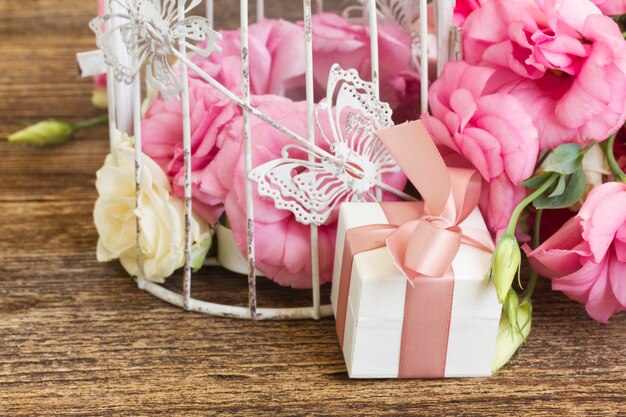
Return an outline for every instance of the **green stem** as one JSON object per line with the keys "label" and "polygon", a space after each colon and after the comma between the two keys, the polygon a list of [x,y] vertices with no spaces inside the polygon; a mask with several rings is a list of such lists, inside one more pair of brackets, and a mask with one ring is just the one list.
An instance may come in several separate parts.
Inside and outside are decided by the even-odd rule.
{"label": "green stem", "polygon": [[621,169],[615,158],[614,151],[614,144],[616,139],[616,135],[612,135],[608,140],[606,147],[606,155],[609,166],[617,181],[624,182],[626,181],[626,175]]}
{"label": "green stem", "polygon": [[[536,214],[533,235],[533,248],[537,248],[540,244],[540,230],[543,213],[543,209],[538,209]],[[531,270],[530,278],[523,296],[524,299],[530,299],[535,289],[538,277],[537,271]]]}
{"label": "green stem", "polygon": [[549,189],[549,188],[554,182],[558,178],[558,174],[552,174],[541,187],[540,187],[528,196],[518,204],[513,213],[507,229],[508,234],[514,235],[516,226],[520,216],[523,210],[531,203]]}
{"label": "green stem", "polygon": [[536,214],[534,227],[533,234],[533,248],[535,248],[539,246],[540,242],[540,229],[543,213],[543,209],[538,209]]}
{"label": "green stem", "polygon": [[91,119],[80,122],[73,125],[74,129],[77,130],[83,129],[95,126],[101,124],[102,124],[108,121],[108,115],[106,114],[101,116]]}

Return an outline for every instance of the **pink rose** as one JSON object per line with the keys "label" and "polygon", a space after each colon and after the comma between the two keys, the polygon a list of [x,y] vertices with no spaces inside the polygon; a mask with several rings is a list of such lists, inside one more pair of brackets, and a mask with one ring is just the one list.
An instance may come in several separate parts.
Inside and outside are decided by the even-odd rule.
{"label": "pink rose", "polygon": [[488,83],[495,73],[494,69],[469,65],[464,62],[452,62],[446,65],[440,77],[431,87],[429,95],[430,99],[431,115],[422,115],[425,125],[438,145],[462,156],[481,173],[487,185],[482,204],[490,229],[497,233],[506,227],[513,209],[525,196],[524,188],[515,185],[531,176],[537,161],[538,145],[537,131],[521,103],[512,94],[496,93],[487,90]]}
{"label": "pink rose", "polygon": [[484,0],[457,0],[454,11],[453,22],[457,27],[462,27],[465,22],[471,13],[475,10],[481,7]]}
{"label": "pink rose", "polygon": [[617,15],[621,15],[626,13],[626,0],[590,0],[606,15],[613,16]]}
{"label": "pink rose", "polygon": [[[365,26],[351,23],[341,16],[330,13],[314,15],[312,24],[313,32],[314,76],[318,88],[325,92],[329,71],[333,64],[337,63],[343,68],[355,68],[363,79],[371,79],[371,62],[369,28]],[[380,24],[378,37],[381,99],[389,103],[396,115],[418,116],[419,100],[419,74],[412,70],[412,43],[410,34],[399,26],[388,24]],[[394,117],[397,123],[408,119],[400,120]]]}
{"label": "pink rose", "polygon": [[[194,210],[211,224],[216,222],[223,211],[223,201],[226,191],[218,184],[203,182],[201,175],[203,170],[212,164],[222,145],[221,133],[241,111],[239,107],[203,81],[190,78],[191,147],[192,165],[192,182],[194,202]],[[181,101],[174,99],[157,98],[151,105],[142,122],[143,151],[156,161],[168,175],[175,195],[182,197],[184,193],[183,130]]]}
{"label": "pink rose", "polygon": [[531,266],[540,274],[551,279],[553,289],[564,292],[570,298],[586,305],[586,310],[591,317],[605,324],[613,314],[626,310],[626,209],[626,184],[611,182],[597,187],[590,193],[577,216],[569,221],[556,233],[535,250],[525,247]]}
{"label": "pink rose", "polygon": [[469,17],[464,27],[464,53],[468,63],[492,66],[500,71],[492,81],[520,100],[538,128],[542,149],[553,148],[564,142],[587,143],[591,140],[602,141],[619,128],[626,118],[626,43],[616,23],[608,17],[602,15],[597,7],[588,0],[529,0],[523,1],[489,0]]}
{"label": "pink rose", "polygon": [[[270,20],[266,19],[249,26],[249,49],[251,93],[255,95],[272,94],[298,96],[303,94],[305,66],[304,47],[304,32],[301,26],[284,20]],[[239,30],[221,31],[223,39],[217,43],[222,50],[211,54],[207,58],[197,55],[192,57],[192,61],[206,72],[232,91],[239,93],[241,89],[241,39]],[[190,75],[199,78],[194,72],[190,71]]]}
{"label": "pink rose", "polygon": [[[311,260],[310,227],[298,223],[291,212],[277,209],[271,199],[259,196],[255,185],[254,190],[254,207],[257,268],[273,280],[281,285],[297,288],[311,288]],[[244,155],[242,148],[242,120],[239,116],[224,134],[223,146],[213,163],[204,171],[204,181],[219,183],[223,188],[228,190],[225,200],[225,209],[236,241],[242,253],[247,253],[245,202],[245,184]],[[275,96],[253,97],[253,104],[261,111],[299,135],[307,136],[307,119],[306,104]],[[253,167],[280,158],[284,145],[294,144],[294,140],[258,119],[251,118]],[[320,277],[322,284],[331,280],[336,228],[336,221],[332,218],[327,225],[319,227]],[[402,190],[407,181],[402,173],[382,176],[384,181]],[[331,148],[316,129],[316,144],[327,151]],[[289,154],[293,158],[306,160],[307,156],[303,152],[292,149]],[[327,125],[326,121],[322,119],[322,126]]]}

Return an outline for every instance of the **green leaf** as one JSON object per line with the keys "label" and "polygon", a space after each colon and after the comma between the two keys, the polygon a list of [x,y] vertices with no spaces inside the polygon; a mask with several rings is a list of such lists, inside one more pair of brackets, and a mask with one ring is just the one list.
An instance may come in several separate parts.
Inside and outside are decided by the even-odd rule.
{"label": "green leaf", "polygon": [[553,174],[554,173],[548,172],[544,172],[536,176],[532,177],[521,183],[519,185],[529,188],[536,189],[541,187]]}
{"label": "green leaf", "polygon": [[564,176],[565,180],[565,189],[561,194],[553,196],[554,192],[559,188],[559,184],[557,184],[556,189],[549,195],[544,194],[536,199],[532,204],[538,209],[557,209],[570,207],[581,199],[584,193],[586,186],[586,179],[583,170],[579,169],[571,175]]}
{"label": "green leaf", "polygon": [[548,165],[544,170],[546,172],[554,172],[566,175],[573,174],[582,167],[583,156],[580,145],[574,144],[562,144],[554,150]]}
{"label": "green leaf", "polygon": [[559,177],[557,185],[553,192],[548,196],[551,197],[557,197],[561,195],[565,192],[566,183],[566,179],[567,177],[563,175],[559,176]]}

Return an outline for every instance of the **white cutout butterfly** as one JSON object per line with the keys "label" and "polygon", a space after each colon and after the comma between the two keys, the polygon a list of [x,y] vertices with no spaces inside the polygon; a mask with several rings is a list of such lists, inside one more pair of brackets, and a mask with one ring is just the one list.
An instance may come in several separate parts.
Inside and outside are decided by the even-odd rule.
{"label": "white cutout butterfly", "polygon": [[[289,144],[282,149],[282,157],[259,166],[251,171],[250,178],[257,182],[259,195],[274,199],[275,208],[292,211],[299,223],[319,225],[325,224],[342,201],[375,201],[374,187],[383,185],[379,179],[380,175],[390,172],[398,172],[399,168],[384,146],[375,136],[376,130],[393,126],[391,118],[392,112],[388,104],[376,100],[372,83],[361,80],[355,70],[344,70],[336,64],[331,69],[327,87],[327,97],[318,105],[316,114],[317,126],[325,142],[329,145],[330,153],[316,146],[307,147],[300,144]],[[291,157],[295,152],[311,156],[311,160]]]}
{"label": "white cutout butterfly", "polygon": [[[380,23],[399,26],[407,31],[411,36],[412,62],[415,69],[420,72],[420,65],[421,43],[416,23],[419,17],[419,1],[413,0],[376,0],[377,19]],[[342,13],[343,17],[355,24],[368,26],[368,0],[358,0],[359,4],[347,7]]]}
{"label": "white cutout butterfly", "polygon": [[[377,15],[379,22],[398,25],[409,31],[413,28],[413,24],[419,16],[419,3],[414,0],[376,0]],[[368,21],[367,12],[367,7],[368,0],[359,0],[360,4],[347,7],[343,12],[343,17],[356,23],[366,25]]]}
{"label": "white cutout butterfly", "polygon": [[[142,66],[146,64],[146,79],[150,86],[160,91],[165,98],[177,96],[183,86],[172,69],[167,58],[181,42],[192,51],[205,57],[220,48],[215,44],[221,37],[219,33],[212,30],[205,18],[197,16],[187,17],[182,20],[178,19],[178,0],[110,0],[111,14],[97,17],[90,22],[90,28],[95,32],[97,45],[103,51],[106,63],[114,69],[115,78],[120,82],[131,84]],[[185,14],[200,4],[202,0],[185,0]],[[115,44],[121,38],[124,49],[120,50]],[[206,41],[205,46],[201,48],[193,44],[194,43]],[[111,21],[110,29],[106,29],[106,24]]]}

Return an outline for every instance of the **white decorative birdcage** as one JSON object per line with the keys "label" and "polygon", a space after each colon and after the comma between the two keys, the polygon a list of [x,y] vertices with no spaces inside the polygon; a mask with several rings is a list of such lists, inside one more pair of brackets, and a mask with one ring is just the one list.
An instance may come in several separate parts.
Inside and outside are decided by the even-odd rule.
{"label": "white decorative birdcage", "polygon": [[[242,92],[230,91],[188,59],[188,52],[207,56],[214,51],[219,34],[213,28],[215,22],[213,0],[205,0],[206,16],[193,15],[202,0],[106,0],[105,15],[91,21],[91,28],[96,32],[98,50],[78,55],[82,76],[90,76],[106,72],[109,81],[108,90],[110,141],[114,150],[118,130],[134,136],[136,198],[141,194],[142,156],[142,78],[162,95],[179,97],[182,103],[183,121],[185,185],[184,192],[186,234],[183,284],[180,293],[138,276],[138,287],[165,301],[188,310],[219,316],[253,319],[316,319],[332,315],[331,306],[321,304],[317,228],[327,220],[338,199],[331,201],[318,189],[324,175],[333,175],[340,179],[332,190],[346,200],[379,199],[383,189],[407,197],[399,190],[389,189],[380,179],[381,173],[395,163],[381,150],[373,131],[391,124],[390,107],[379,101],[378,58],[378,24],[381,20],[400,25],[413,34],[414,64],[421,76],[421,109],[427,109],[429,71],[427,0],[357,0],[344,13],[369,27],[371,50],[371,80],[363,81],[354,70],[332,67],[327,100],[316,106],[314,99],[312,39],[312,9],[323,10],[322,0],[302,0],[304,32],[302,41],[306,62],[306,96],[309,134],[305,138],[276,122],[251,105],[250,78],[251,71],[248,54],[248,0],[240,0],[241,59],[242,63]],[[248,306],[227,305],[198,299],[192,296],[191,239],[190,225],[192,213],[190,113],[188,75],[190,70],[243,109],[243,136],[247,177],[246,188]],[[299,222],[311,226],[312,306],[285,309],[257,306],[253,189],[256,185],[260,195],[273,198],[278,209],[291,211]],[[332,112],[336,107],[359,108],[361,113],[350,122],[357,125],[362,146],[360,152],[335,129],[327,140],[334,142],[335,153],[326,152],[314,143],[316,112]],[[255,140],[250,128],[250,117],[257,117],[292,138],[295,143],[284,148],[282,158],[252,169],[251,142]],[[437,47],[437,72],[458,51],[458,31],[451,26],[455,0],[435,0]],[[309,154],[309,161],[289,159],[289,150],[295,147]],[[162,62],[175,57],[180,76],[174,76]],[[304,181],[291,173],[296,164],[307,170],[308,180]],[[256,0],[257,20],[264,17],[264,0]],[[196,45],[199,41],[207,41],[202,49]],[[363,170],[363,164],[371,164],[371,170]],[[364,147],[369,149],[369,155],[361,155]],[[357,158],[359,164],[350,163],[350,158]],[[138,250],[139,271],[143,270]],[[142,233],[137,223],[137,238]]]}

